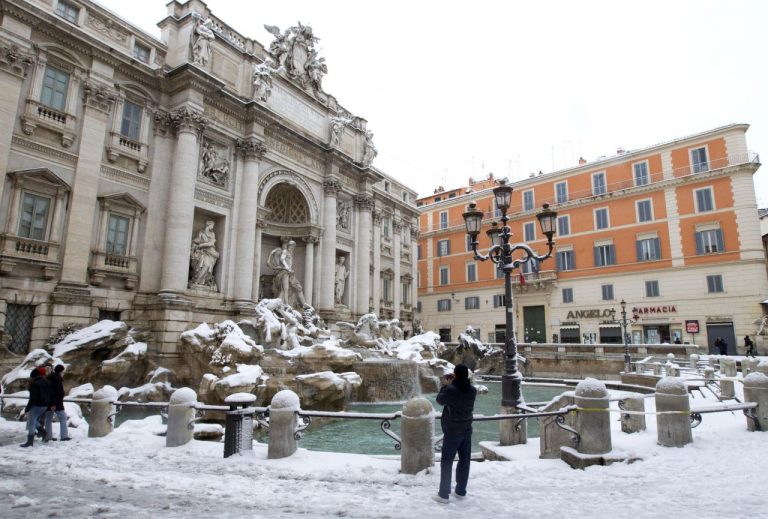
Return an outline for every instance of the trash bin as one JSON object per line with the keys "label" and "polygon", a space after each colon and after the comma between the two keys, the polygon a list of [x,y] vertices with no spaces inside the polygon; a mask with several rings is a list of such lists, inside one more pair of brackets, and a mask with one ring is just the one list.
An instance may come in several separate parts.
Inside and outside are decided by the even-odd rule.
{"label": "trash bin", "polygon": [[249,393],[236,393],[225,398],[225,403],[230,406],[230,410],[226,412],[225,426],[224,453],[224,458],[247,451],[252,451],[253,447],[252,443],[253,439],[253,424],[255,409],[251,406],[256,400],[256,396]]}

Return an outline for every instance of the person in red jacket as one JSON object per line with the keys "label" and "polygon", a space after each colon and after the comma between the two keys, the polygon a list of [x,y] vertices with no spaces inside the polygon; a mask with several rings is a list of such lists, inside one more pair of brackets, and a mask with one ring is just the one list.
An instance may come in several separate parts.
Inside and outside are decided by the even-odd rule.
{"label": "person in red jacket", "polygon": [[[55,409],[53,401],[53,395],[50,383],[40,374],[40,368],[34,368],[30,374],[29,399],[25,409],[25,413],[28,420],[28,431],[27,442],[19,446],[24,447],[32,447],[34,442],[34,438],[40,417],[44,416],[47,411]],[[42,368],[43,372],[46,369]]]}

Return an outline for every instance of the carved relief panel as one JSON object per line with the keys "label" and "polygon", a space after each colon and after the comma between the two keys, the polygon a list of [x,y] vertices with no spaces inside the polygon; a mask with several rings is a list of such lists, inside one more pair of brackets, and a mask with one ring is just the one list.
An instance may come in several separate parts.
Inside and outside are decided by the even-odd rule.
{"label": "carved relief panel", "polygon": [[204,182],[223,189],[229,189],[230,177],[231,151],[227,145],[213,141],[211,138],[203,137],[201,145],[198,179]]}

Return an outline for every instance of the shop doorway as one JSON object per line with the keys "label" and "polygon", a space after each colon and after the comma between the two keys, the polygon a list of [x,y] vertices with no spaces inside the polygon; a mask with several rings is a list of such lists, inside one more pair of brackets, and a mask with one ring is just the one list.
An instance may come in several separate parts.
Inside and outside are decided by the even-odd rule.
{"label": "shop doorway", "polygon": [[438,331],[440,337],[440,341],[446,343],[452,342],[451,341],[451,328],[439,328]]}
{"label": "shop doorway", "polygon": [[707,332],[708,350],[710,354],[719,354],[719,350],[714,345],[716,338],[721,336],[727,345],[727,354],[731,355],[735,355],[737,354],[735,334],[732,323],[716,323],[714,324],[707,324]]}
{"label": "shop doorway", "polygon": [[495,327],[495,342],[503,344],[506,343],[506,324],[501,325],[497,324]]}
{"label": "shop doorway", "polygon": [[545,311],[545,307],[543,306],[527,306],[523,308],[524,333],[525,332],[524,342],[529,343],[533,342],[544,343],[547,341],[546,332]]}
{"label": "shop doorway", "polygon": [[670,329],[669,325],[645,325],[643,328],[644,344],[654,344],[671,343]]}

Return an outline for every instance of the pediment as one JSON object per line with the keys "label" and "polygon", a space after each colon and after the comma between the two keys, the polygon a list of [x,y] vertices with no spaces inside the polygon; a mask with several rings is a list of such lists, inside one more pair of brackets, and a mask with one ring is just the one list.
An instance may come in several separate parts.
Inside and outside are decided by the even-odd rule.
{"label": "pediment", "polygon": [[59,188],[63,188],[67,191],[70,191],[70,186],[57,175],[47,168],[33,168],[35,169],[21,170],[8,173],[8,175],[17,181],[32,181],[52,187]]}
{"label": "pediment", "polygon": [[141,212],[145,211],[145,206],[140,201],[130,194],[126,192],[118,193],[108,195],[104,195],[97,197],[101,205],[119,205],[132,208]]}

